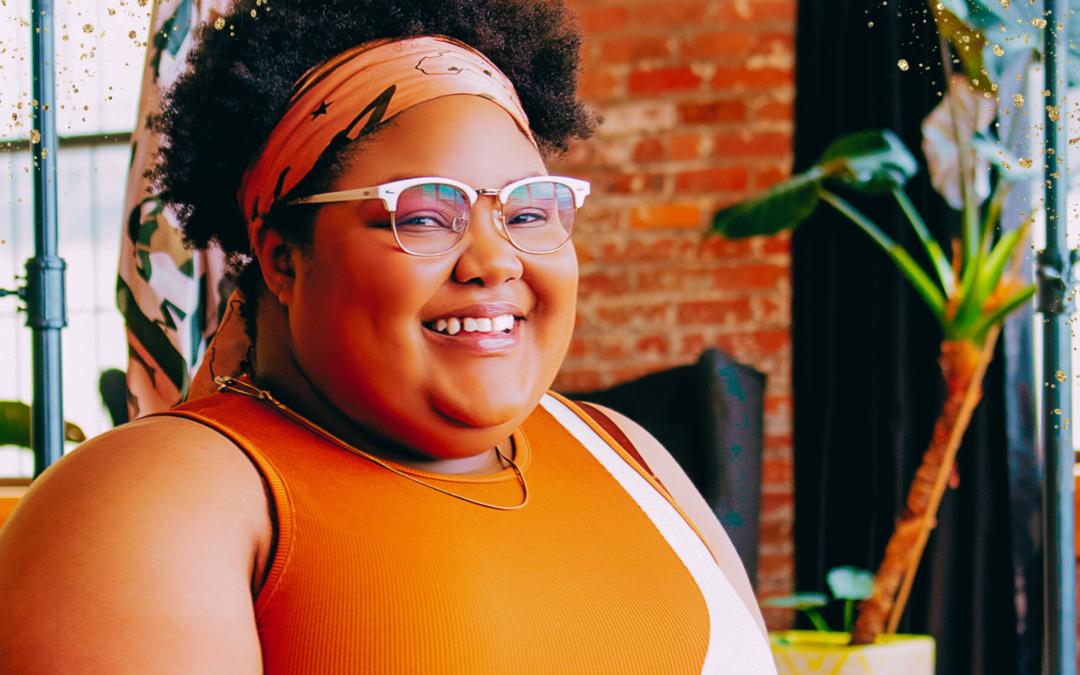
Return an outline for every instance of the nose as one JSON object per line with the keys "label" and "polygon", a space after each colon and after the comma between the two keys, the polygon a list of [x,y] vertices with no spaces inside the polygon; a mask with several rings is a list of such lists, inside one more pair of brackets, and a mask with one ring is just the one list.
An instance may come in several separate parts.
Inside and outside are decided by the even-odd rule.
{"label": "nose", "polygon": [[475,283],[485,287],[490,287],[520,278],[524,270],[519,251],[514,248],[503,231],[496,208],[498,204],[494,196],[482,195],[472,210],[472,220],[459,246],[461,251],[454,272],[454,279],[460,283]]}

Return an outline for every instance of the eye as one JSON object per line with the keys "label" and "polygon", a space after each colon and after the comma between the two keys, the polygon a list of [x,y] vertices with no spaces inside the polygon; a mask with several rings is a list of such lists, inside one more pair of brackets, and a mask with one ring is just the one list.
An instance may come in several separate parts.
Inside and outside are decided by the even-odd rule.
{"label": "eye", "polygon": [[529,209],[520,211],[508,216],[506,221],[507,227],[520,228],[537,227],[545,225],[549,219],[548,213],[538,209]]}
{"label": "eye", "polygon": [[437,213],[420,213],[414,212],[395,217],[395,224],[399,232],[407,232],[411,234],[422,234],[426,232],[443,232],[453,230],[452,222],[445,215]]}

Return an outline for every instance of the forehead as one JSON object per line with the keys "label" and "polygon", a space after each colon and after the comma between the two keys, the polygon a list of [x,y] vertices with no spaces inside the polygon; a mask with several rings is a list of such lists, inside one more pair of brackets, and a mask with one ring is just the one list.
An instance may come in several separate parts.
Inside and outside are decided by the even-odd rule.
{"label": "forehead", "polygon": [[405,111],[394,117],[392,123],[364,141],[348,160],[346,169],[334,184],[334,189],[346,189],[371,186],[407,177],[438,176],[453,178],[478,188],[500,187],[525,176],[547,173],[541,156],[508,113],[496,104],[476,96],[455,95],[432,100]]}

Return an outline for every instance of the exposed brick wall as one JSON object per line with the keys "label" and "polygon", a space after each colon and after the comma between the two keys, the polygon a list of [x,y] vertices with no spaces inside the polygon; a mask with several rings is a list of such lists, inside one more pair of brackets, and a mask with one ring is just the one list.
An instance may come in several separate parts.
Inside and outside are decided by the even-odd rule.
{"label": "exposed brick wall", "polygon": [[[607,119],[596,139],[578,144],[555,170],[591,180],[595,190],[580,218],[575,239],[582,269],[577,327],[567,362],[555,386],[562,391],[582,391],[608,386],[657,370],[693,362],[706,347],[717,346],[768,375],[759,595],[789,594],[793,589],[792,509],[793,505],[789,238],[785,236],[737,241],[701,237],[715,209],[746,197],[790,175],[791,155],[795,0],[570,0],[585,32],[583,94]],[[766,613],[771,629],[790,625],[790,613]]]}

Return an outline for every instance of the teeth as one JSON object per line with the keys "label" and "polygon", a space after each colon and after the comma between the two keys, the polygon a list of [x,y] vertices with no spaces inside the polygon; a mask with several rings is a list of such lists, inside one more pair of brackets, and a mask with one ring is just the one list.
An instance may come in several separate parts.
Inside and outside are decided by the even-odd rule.
{"label": "teeth", "polygon": [[438,332],[453,335],[463,331],[468,333],[475,332],[489,333],[494,332],[507,332],[513,330],[516,320],[512,313],[493,317],[476,318],[472,317],[467,317],[444,319],[437,320],[433,327]]}
{"label": "teeth", "polygon": [[508,314],[494,317],[492,321],[493,330],[497,332],[512,330],[514,325],[514,316]]}

